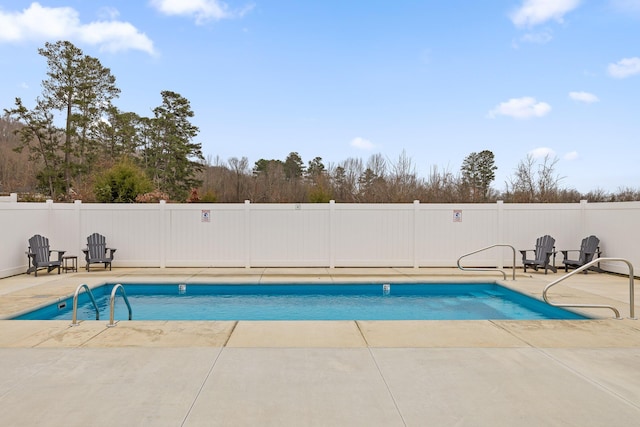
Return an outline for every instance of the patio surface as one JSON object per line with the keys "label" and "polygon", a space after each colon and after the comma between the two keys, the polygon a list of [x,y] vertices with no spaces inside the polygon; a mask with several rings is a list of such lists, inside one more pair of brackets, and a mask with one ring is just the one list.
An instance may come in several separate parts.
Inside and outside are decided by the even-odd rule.
{"label": "patio surface", "polygon": [[[629,279],[618,275],[592,273],[575,275],[551,290],[551,300],[616,305],[625,320],[614,320],[611,310],[589,309],[595,320],[555,321],[123,321],[108,329],[105,321],[85,321],[73,328],[68,321],[0,321],[0,425],[7,426],[376,426],[575,426],[636,425],[640,417],[640,321],[629,319]],[[97,285],[106,282],[257,283],[431,282],[457,280],[501,279],[500,274],[463,272],[457,269],[411,268],[251,268],[178,268],[156,269],[115,268],[110,272],[97,269],[89,273],[20,275],[0,280],[0,319],[72,294],[79,284]],[[539,298],[544,286],[564,273],[517,272],[517,279],[498,282]]]}

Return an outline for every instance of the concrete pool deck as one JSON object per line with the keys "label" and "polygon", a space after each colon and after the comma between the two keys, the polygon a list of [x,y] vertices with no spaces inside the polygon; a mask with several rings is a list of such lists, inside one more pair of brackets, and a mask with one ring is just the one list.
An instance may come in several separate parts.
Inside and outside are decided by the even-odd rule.
{"label": "concrete pool deck", "polygon": [[[599,319],[570,321],[329,321],[277,322],[121,321],[116,327],[106,328],[107,320],[81,322],[80,326],[70,327],[68,321],[0,321],[0,425],[91,426],[133,425],[146,426],[307,426],[441,426],[554,425],[597,426],[613,424],[636,425],[640,416],[640,320],[629,320],[629,279],[618,275],[590,273],[574,275],[549,293],[553,301],[613,304],[626,319],[617,321],[609,309],[588,310]],[[114,268],[112,272],[97,269],[89,273],[20,275],[0,280],[0,318],[73,294],[79,284],[97,285],[105,282],[258,283],[431,282],[457,280],[502,279],[498,274],[463,272],[457,269],[369,268],[251,268],[178,268],[156,269]],[[563,275],[517,271],[517,279],[499,282],[539,298],[545,285]]]}

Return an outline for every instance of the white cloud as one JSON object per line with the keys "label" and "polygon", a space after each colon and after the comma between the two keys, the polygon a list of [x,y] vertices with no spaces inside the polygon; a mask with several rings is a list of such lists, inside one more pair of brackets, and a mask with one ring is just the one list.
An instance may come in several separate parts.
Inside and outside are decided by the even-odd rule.
{"label": "white cloud", "polygon": [[[37,42],[64,39],[96,45],[102,50],[114,52],[126,50],[141,50],[150,54],[154,53],[153,42],[130,23],[112,20],[104,21],[98,21],[87,24],[81,24],[78,11],[69,7],[45,7],[35,2],[21,12],[10,12],[0,11],[0,42],[39,41]],[[112,17],[115,12],[111,10]]]}
{"label": "white cloud", "polygon": [[555,20],[559,22],[563,22],[563,18],[565,14],[571,11],[579,6],[581,0],[524,0],[521,6],[510,15],[512,22],[518,27],[532,27],[541,24],[550,20]]}
{"label": "white cloud", "polygon": [[569,97],[574,100],[588,104],[598,102],[599,98],[595,95],[587,92],[581,91],[579,92],[571,92],[569,93]]}
{"label": "white cloud", "polygon": [[103,7],[99,9],[98,15],[103,19],[107,19],[112,20],[117,18],[120,14],[118,10],[112,7]]}
{"label": "white cloud", "polygon": [[361,137],[355,137],[350,143],[351,146],[358,149],[365,150],[371,150],[375,148],[375,145],[370,141]]}
{"label": "white cloud", "polygon": [[608,69],[609,74],[613,77],[618,78],[625,78],[636,74],[640,74],[640,57],[633,57],[631,58],[625,58],[621,60],[614,64],[609,64]]}
{"label": "white cloud", "polygon": [[553,32],[549,29],[545,29],[545,30],[537,32],[524,34],[520,39],[522,42],[538,44],[545,44],[551,41],[553,37]]}
{"label": "white cloud", "polygon": [[572,151],[567,153],[563,156],[564,161],[565,160],[572,161],[578,159],[579,157],[578,152],[576,151]]}
{"label": "white cloud", "polygon": [[529,154],[535,159],[543,158],[547,157],[547,156],[551,158],[555,157],[556,154],[554,150],[550,148],[546,147],[539,147],[532,150],[527,154]]}
{"label": "white cloud", "polygon": [[521,98],[513,98],[505,102],[501,103],[488,113],[488,118],[494,118],[499,115],[507,116],[518,119],[526,119],[534,117],[543,117],[551,111],[551,106],[544,102],[538,102],[535,98],[529,97],[523,97]]}
{"label": "white cloud", "polygon": [[78,34],[81,40],[87,43],[100,46],[101,50],[112,52],[117,52],[131,49],[144,51],[153,54],[154,50],[153,43],[146,35],[139,33],[137,29],[131,24],[127,22],[121,22],[112,21],[108,22],[96,22],[84,25],[78,29]]}
{"label": "white cloud", "polygon": [[239,10],[231,11],[226,3],[219,0],[150,0],[150,5],[165,15],[175,16],[193,16],[199,25],[211,20],[220,20],[241,17],[253,8],[253,5],[249,5]]}

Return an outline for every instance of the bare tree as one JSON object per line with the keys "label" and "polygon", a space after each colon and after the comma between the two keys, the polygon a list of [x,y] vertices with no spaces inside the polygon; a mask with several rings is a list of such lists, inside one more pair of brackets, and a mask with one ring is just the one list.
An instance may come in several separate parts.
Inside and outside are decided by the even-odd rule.
{"label": "bare tree", "polygon": [[559,198],[559,183],[563,178],[557,175],[555,170],[558,160],[557,158],[552,158],[548,155],[544,157],[541,164],[529,153],[526,158],[519,163],[514,174],[506,184],[506,188],[505,197],[506,201],[521,203],[544,203],[557,202]]}
{"label": "bare tree", "polygon": [[331,175],[333,182],[333,192],[338,202],[354,203],[359,201],[358,194],[358,181],[364,170],[363,167],[362,160],[355,158],[348,158],[337,166]]}
{"label": "bare tree", "polygon": [[548,155],[544,157],[542,164],[538,164],[538,183],[539,201],[544,202],[556,202],[558,198],[559,188],[559,183],[563,178],[556,174],[555,170],[559,159],[556,157],[552,158]]}
{"label": "bare tree", "polygon": [[233,157],[228,160],[231,171],[233,174],[235,182],[235,201],[240,202],[248,195],[247,188],[247,178],[249,174],[248,161],[248,157],[243,157],[240,159]]}
{"label": "bare tree", "polygon": [[39,165],[37,161],[29,161],[29,156],[27,152],[19,153],[15,151],[16,147],[20,144],[18,134],[23,125],[7,116],[0,118],[0,192],[4,193],[17,192],[31,192],[35,191],[37,184],[36,176]]}
{"label": "bare tree", "polygon": [[388,184],[389,198],[391,202],[404,203],[410,202],[416,199],[418,194],[419,180],[414,166],[411,159],[407,156],[405,151],[403,150],[396,163],[391,165],[391,172],[388,179]]}
{"label": "bare tree", "polygon": [[386,162],[384,158],[381,154],[375,154],[370,157],[367,162],[366,168],[358,179],[359,195],[360,201],[366,203],[383,203],[388,202],[387,192],[386,169]]}
{"label": "bare tree", "polygon": [[441,172],[439,171],[437,166],[432,166],[430,173],[426,181],[420,198],[419,199],[424,202],[435,203],[452,203],[461,201],[460,193],[461,183],[461,178],[446,169]]}

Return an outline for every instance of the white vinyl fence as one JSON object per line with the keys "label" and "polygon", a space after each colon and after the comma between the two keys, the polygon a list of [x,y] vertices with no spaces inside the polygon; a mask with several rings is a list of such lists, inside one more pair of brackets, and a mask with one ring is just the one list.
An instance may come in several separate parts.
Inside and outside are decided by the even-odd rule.
{"label": "white vinyl fence", "polygon": [[[517,249],[532,249],[537,237],[548,233],[556,239],[556,250],[578,249],[582,238],[595,233],[600,239],[603,256],[626,258],[638,268],[640,260],[639,240],[640,202],[555,204],[425,204],[339,204],[203,204],[136,204],[52,203],[22,203],[13,195],[0,198],[1,245],[0,250],[0,277],[24,273],[27,266],[26,250],[28,238],[37,233],[48,237],[52,249],[64,249],[69,254],[78,256],[80,267],[84,266],[82,252],[88,235],[96,231],[106,236],[108,246],[118,248],[113,265],[118,267],[454,267],[460,255],[498,243],[513,245]],[[511,266],[513,252],[507,248],[495,248],[463,259],[463,266]],[[618,262],[601,265],[608,271],[627,273],[627,266]],[[555,264],[561,265],[562,257],[559,253]],[[521,255],[517,253],[516,264],[520,267]]]}

